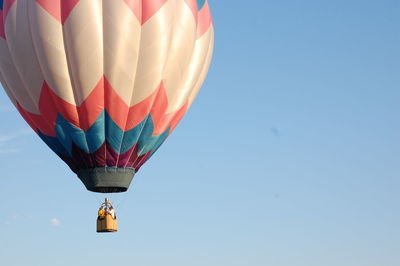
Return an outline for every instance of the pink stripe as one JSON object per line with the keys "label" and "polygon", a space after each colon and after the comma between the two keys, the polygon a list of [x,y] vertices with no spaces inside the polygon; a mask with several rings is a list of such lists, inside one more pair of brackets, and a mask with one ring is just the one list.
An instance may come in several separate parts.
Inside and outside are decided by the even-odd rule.
{"label": "pink stripe", "polygon": [[124,1],[133,12],[138,19],[141,23],[142,25],[148,21],[168,0],[124,0]]}
{"label": "pink stripe", "polygon": [[198,13],[198,26],[197,37],[199,38],[209,29],[212,24],[212,19],[209,7],[208,2],[206,2],[203,7]]}
{"label": "pink stripe", "polygon": [[190,8],[191,9],[194,16],[196,23],[197,21],[197,13],[198,15],[197,6],[197,0],[185,0],[186,3]]}
{"label": "pink stripe", "polygon": [[160,10],[160,8],[169,0],[142,0],[142,16],[141,23],[142,25],[146,23],[156,12]]}
{"label": "pink stripe", "polygon": [[[124,0],[124,1],[133,12],[142,25],[150,19],[168,0]],[[197,22],[197,1],[195,0],[184,0],[190,8],[191,9],[195,19]]]}
{"label": "pink stripe", "polygon": [[12,6],[16,1],[17,0],[4,0],[3,6],[4,20],[4,22],[6,18],[8,13]]}
{"label": "pink stripe", "polygon": [[61,23],[64,24],[72,10],[80,0],[66,0],[68,1],[62,0],[36,0],[36,2],[52,16]]}
{"label": "pink stripe", "polygon": [[76,106],[65,101],[53,92],[53,90],[44,81],[39,101],[39,107],[40,115],[30,113],[18,105],[18,109],[23,117],[35,131],[39,130],[44,134],[48,136],[55,136],[54,128],[58,114],[60,114],[69,122],[85,131],[90,128],[104,109],[106,110],[112,119],[119,127],[125,131],[132,129],[145,119],[150,112],[154,123],[154,135],[162,134],[169,126],[174,129],[187,110],[189,104],[185,103],[179,110],[166,114],[168,107],[168,99],[162,82],[154,92],[141,102],[129,108],[103,76],[96,86],[86,99],[80,106]]}
{"label": "pink stripe", "polygon": [[142,19],[142,0],[124,0],[124,1],[133,12],[137,18],[141,23]]}
{"label": "pink stripe", "polygon": [[187,111],[187,103],[183,107],[176,111],[168,114],[166,112],[168,108],[168,100],[167,95],[163,86],[163,84],[158,93],[154,103],[150,112],[154,123],[154,130],[153,135],[158,135],[163,133],[170,125],[172,130],[176,127],[176,125]]}

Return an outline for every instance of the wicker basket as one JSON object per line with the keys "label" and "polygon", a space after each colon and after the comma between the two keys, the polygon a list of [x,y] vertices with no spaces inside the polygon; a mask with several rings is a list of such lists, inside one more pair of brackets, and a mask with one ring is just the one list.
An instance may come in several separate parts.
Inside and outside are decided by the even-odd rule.
{"label": "wicker basket", "polygon": [[118,231],[117,218],[113,219],[110,214],[106,214],[105,217],[98,217],[97,222],[97,232],[116,232]]}

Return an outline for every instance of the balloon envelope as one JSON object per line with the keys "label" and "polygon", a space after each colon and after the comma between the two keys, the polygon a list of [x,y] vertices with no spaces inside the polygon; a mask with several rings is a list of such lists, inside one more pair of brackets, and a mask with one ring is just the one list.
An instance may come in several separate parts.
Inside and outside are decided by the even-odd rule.
{"label": "balloon envelope", "polygon": [[23,117],[49,147],[68,164],[89,190],[97,192],[121,192],[127,190],[134,174],[148,160],[171,133],[192,103],[206,76],[213,51],[213,28],[208,3],[204,0],[0,0],[0,79],[4,89]]}

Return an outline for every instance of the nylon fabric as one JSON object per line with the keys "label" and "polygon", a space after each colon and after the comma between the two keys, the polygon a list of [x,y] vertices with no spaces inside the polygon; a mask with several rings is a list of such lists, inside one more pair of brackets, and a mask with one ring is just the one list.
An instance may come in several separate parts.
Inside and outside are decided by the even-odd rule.
{"label": "nylon fabric", "polygon": [[12,101],[27,122],[47,145],[77,173],[81,170],[103,167],[130,168],[136,172],[156,151],[172,132],[187,111],[205,78],[212,55],[214,31],[207,1],[192,0],[34,0],[0,0],[0,81]]}

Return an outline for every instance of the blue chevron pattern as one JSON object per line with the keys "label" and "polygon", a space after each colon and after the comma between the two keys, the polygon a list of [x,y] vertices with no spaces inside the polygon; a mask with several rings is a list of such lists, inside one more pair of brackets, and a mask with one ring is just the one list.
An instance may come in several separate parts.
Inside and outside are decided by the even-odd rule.
{"label": "blue chevron pattern", "polygon": [[117,154],[124,153],[133,148],[136,143],[138,146],[138,155],[142,155],[149,152],[154,153],[169,135],[170,128],[161,134],[153,137],[154,128],[154,124],[150,114],[140,123],[132,129],[124,132],[111,118],[105,110],[98,117],[93,125],[86,131],[83,130],[73,125],[60,115],[57,118],[55,127],[56,137],[47,136],[40,132],[39,135],[44,142],[56,153],[59,155],[71,157],[73,144],[83,151],[89,154],[95,153],[106,141]]}

